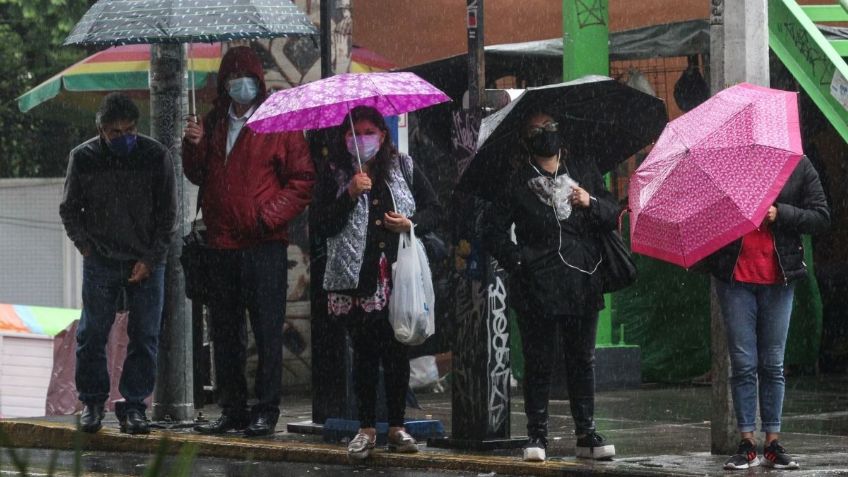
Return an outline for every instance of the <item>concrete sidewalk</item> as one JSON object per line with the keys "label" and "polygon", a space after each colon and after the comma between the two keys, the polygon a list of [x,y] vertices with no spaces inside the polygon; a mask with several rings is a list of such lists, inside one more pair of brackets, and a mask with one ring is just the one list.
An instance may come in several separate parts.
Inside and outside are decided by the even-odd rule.
{"label": "concrete sidewalk", "polygon": [[[596,405],[598,430],[616,445],[617,455],[612,462],[588,462],[574,458],[573,428],[566,401],[552,401],[549,461],[542,464],[522,462],[520,449],[485,452],[453,451],[421,446],[421,453],[403,456],[379,450],[366,464],[371,467],[427,468],[461,470],[480,474],[553,476],[594,474],[631,476],[686,475],[727,475],[721,468],[726,456],[710,456],[709,417],[710,387],[663,387],[649,385],[637,390],[598,393]],[[247,439],[235,434],[222,437],[199,436],[185,429],[157,430],[149,436],[129,436],[118,433],[114,416],[108,416],[105,429],[93,436],[86,436],[85,449],[102,451],[154,452],[161,437],[166,436],[176,442],[194,442],[200,455],[237,459],[343,464],[347,463],[346,449],[343,443],[325,444],[320,436],[287,433],[285,424],[311,419],[311,402],[309,396],[285,396],[277,434],[269,438]],[[789,377],[787,385],[782,441],[801,466],[801,470],[791,472],[792,476],[848,475],[848,376],[835,377]],[[0,428],[17,447],[69,449],[73,447],[74,437],[73,416],[58,418],[13,419],[0,421]],[[429,416],[441,420],[449,432],[451,408],[449,394],[418,394],[423,410],[408,410],[409,419]],[[520,391],[515,391],[512,401],[512,436],[525,435],[523,409]],[[758,468],[744,472],[745,476],[781,472]],[[214,418],[218,409],[207,405],[202,411],[205,417]],[[171,445],[172,452],[178,452],[180,445]]]}

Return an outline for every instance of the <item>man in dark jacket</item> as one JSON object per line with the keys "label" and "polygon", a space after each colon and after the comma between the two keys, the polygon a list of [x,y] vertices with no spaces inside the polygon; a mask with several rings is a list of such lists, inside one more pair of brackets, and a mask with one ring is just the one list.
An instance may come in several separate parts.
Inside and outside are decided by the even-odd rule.
{"label": "man in dark jacket", "polygon": [[[243,125],[267,97],[261,61],[250,47],[237,47],[229,50],[222,59],[218,75],[218,95],[212,111],[199,123],[191,120],[187,123],[183,145],[183,162],[186,176],[201,188],[200,201],[209,244],[220,258],[220,267],[211,284],[213,298],[208,304],[216,377],[222,413],[217,421],[194,428],[200,433],[219,434],[232,430],[243,430],[248,437],[273,434],[278,419],[282,382],[282,333],[285,310],[287,279],[287,226],[310,203],[315,175],[307,143],[301,132],[258,134]],[[257,401],[249,412],[247,406],[245,309],[248,310],[259,356],[255,390]]]}
{"label": "man in dark jacket", "polygon": [[152,392],[156,374],[158,342],[164,297],[164,272],[167,252],[176,231],[176,193],[173,163],[166,148],[155,140],[137,133],[138,108],[126,94],[114,93],[105,97],[97,114],[98,136],[77,147],[71,152],[60,213],[66,232],[84,258],[83,283],[83,309],[77,333],[76,387],[84,407],[80,424],[84,432],[95,432],[101,428],[105,402],[110,392],[105,347],[117,311],[129,310],[128,347],[120,382],[120,391],[125,400],[115,407],[121,431],[133,434],[149,433],[144,401]]}
{"label": "man in dark jacket", "polygon": [[[826,231],[830,225],[830,213],[819,177],[809,159],[803,157],[768,211],[761,227],[709,256],[706,261],[713,276],[725,326],[732,369],[731,390],[741,440],[736,453],[725,462],[725,470],[745,469],[760,464],[774,468],[791,469],[799,467],[778,441],[785,384],[783,372],[783,361],[793,302],[795,281],[806,276],[801,234],[818,234]],[[762,460],[758,459],[754,435],[758,406],[765,438]]]}

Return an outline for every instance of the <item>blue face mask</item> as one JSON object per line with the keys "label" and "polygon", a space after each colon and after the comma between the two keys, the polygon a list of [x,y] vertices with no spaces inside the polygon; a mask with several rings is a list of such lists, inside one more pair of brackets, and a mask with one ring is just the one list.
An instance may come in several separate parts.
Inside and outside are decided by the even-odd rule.
{"label": "blue face mask", "polygon": [[254,101],[258,93],[258,83],[256,79],[249,77],[242,77],[240,78],[233,79],[228,82],[228,92],[231,98],[236,102],[243,105],[249,105]]}
{"label": "blue face mask", "polygon": [[377,134],[373,134],[369,135],[360,135],[356,136],[356,144],[352,135],[346,139],[346,145],[349,153],[355,158],[357,157],[357,152],[356,148],[358,143],[359,152],[359,157],[362,162],[365,162],[371,159],[376,155],[380,148],[380,136]]}
{"label": "blue face mask", "polygon": [[117,137],[108,142],[108,146],[111,152],[116,155],[122,157],[128,156],[134,149],[137,143],[137,134],[126,134]]}

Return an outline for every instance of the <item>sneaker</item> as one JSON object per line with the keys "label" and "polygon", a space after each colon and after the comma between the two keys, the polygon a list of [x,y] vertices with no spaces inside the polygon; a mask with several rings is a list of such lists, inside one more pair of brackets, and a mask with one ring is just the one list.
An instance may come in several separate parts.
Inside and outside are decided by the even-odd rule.
{"label": "sneaker", "polygon": [[348,446],[348,457],[355,460],[363,460],[370,456],[371,452],[375,447],[376,441],[376,437],[372,440],[367,434],[359,432],[350,442]]}
{"label": "sneaker", "polygon": [[726,461],[723,468],[726,470],[739,470],[746,469],[758,466],[760,462],[757,456],[756,448],[754,442],[748,439],[741,440],[737,449],[737,452]]}
{"label": "sneaker", "polygon": [[546,460],[546,455],[547,439],[544,437],[533,437],[531,436],[528,441],[523,450],[524,461],[533,462],[542,462]]}
{"label": "sneaker", "polygon": [[410,453],[417,453],[419,450],[416,440],[409,434],[405,430],[401,430],[392,437],[389,438],[387,448],[389,452]]}
{"label": "sneaker", "polygon": [[770,467],[777,469],[799,469],[800,466],[789,456],[777,440],[773,440],[770,444],[764,447],[763,456],[761,462],[763,466]]}
{"label": "sneaker", "polygon": [[611,460],[615,455],[615,449],[614,445],[606,444],[604,437],[596,432],[593,431],[578,437],[576,444],[576,456],[579,458],[584,458],[598,460]]}

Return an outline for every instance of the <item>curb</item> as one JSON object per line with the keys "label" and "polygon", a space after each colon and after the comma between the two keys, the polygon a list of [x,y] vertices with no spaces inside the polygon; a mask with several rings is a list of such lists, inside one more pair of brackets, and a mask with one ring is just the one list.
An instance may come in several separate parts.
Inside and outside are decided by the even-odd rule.
{"label": "curb", "polygon": [[[83,434],[82,448],[87,451],[156,453],[163,438],[167,438],[171,443],[166,449],[167,454],[177,454],[185,444],[197,445],[197,455],[228,459],[344,465],[350,465],[346,449],[336,445],[242,438],[233,436],[220,437],[156,430],[149,435],[129,435],[120,433],[117,429],[103,428],[97,434]],[[557,460],[531,464],[513,457],[423,451],[415,454],[398,454],[379,450],[362,464],[376,468],[434,469],[540,477],[602,475],[610,476],[649,477],[669,474],[657,471],[618,468],[609,463],[575,462]],[[0,421],[0,433],[5,434],[13,447],[73,450],[77,431],[74,424],[17,419]]]}

